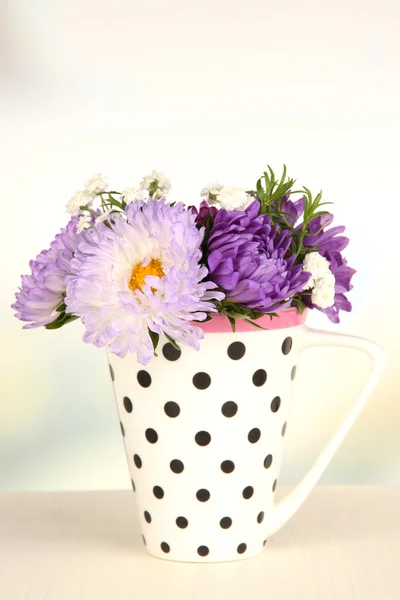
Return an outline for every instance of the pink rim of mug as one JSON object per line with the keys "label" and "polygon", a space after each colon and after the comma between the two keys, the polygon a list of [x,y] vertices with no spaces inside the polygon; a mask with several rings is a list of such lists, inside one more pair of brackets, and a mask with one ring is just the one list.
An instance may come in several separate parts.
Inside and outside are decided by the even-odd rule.
{"label": "pink rim of mug", "polygon": [[[295,307],[281,311],[276,317],[271,318],[267,315],[256,320],[255,323],[264,329],[257,328],[241,319],[236,319],[236,332],[241,332],[269,330],[283,329],[302,325],[306,322],[307,308],[301,315]],[[231,324],[226,316],[219,314],[214,314],[209,322],[193,322],[193,325],[199,326],[205,333],[219,333],[232,332]]]}

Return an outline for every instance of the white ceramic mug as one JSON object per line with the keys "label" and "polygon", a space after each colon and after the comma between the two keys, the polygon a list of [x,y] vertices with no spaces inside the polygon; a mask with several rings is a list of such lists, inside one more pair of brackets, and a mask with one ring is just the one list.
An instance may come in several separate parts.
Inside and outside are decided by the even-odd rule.
{"label": "white ceramic mug", "polygon": [[[160,341],[158,355],[145,368],[137,363],[135,355],[127,355],[124,359],[108,354],[130,473],[136,494],[143,539],[149,553],[159,558],[178,561],[203,562],[231,561],[259,555],[268,537],[284,525],[304,501],[320,477],[362,408],[378,379],[382,366],[382,352],[374,343],[357,337],[314,330],[304,326],[305,315],[301,316],[292,308],[271,321],[268,316],[257,322],[269,329],[257,329],[239,320],[234,334],[226,318],[220,315],[202,325],[205,335],[198,352],[184,346],[179,353],[165,339]],[[334,346],[354,348],[368,354],[373,364],[371,376],[342,424],[300,484],[280,502],[274,504],[274,495],[281,467],[283,442],[300,352],[312,346]]]}

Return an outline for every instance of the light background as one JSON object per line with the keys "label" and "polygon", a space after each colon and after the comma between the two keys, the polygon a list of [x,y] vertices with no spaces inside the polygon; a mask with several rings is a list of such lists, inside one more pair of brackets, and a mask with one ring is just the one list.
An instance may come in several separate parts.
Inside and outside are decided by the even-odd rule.
{"label": "light background", "polygon": [[[285,161],[292,175],[316,192],[323,187],[325,199],[335,202],[335,224],[345,224],[352,241],[346,254],[358,272],[351,298],[355,310],[334,327],[320,315],[311,315],[309,324],[367,336],[379,342],[387,352],[385,376],[324,476],[324,483],[400,483],[400,417],[398,377],[399,364],[398,277],[400,49],[398,0],[274,1],[205,0],[199,3],[176,0],[123,1],[79,0],[2,0],[0,26],[1,111],[0,117],[1,225],[1,291],[0,490],[121,488],[130,486],[104,352],[80,342],[82,330],[78,322],[56,333],[43,330],[23,331],[9,308],[21,273],[27,271],[28,261],[47,245],[65,221],[64,204],[88,177],[99,171],[107,175],[114,189],[136,184],[142,175],[156,167],[173,178],[174,198],[193,203],[202,185],[215,180],[250,188],[268,162],[278,170]],[[294,409],[288,432],[283,484],[298,481],[342,417],[368,372],[363,358],[345,351],[326,350],[308,354],[301,365]]]}

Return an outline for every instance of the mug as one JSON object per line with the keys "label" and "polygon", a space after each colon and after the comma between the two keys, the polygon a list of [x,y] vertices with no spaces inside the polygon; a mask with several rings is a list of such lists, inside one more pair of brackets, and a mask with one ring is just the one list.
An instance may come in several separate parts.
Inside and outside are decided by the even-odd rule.
{"label": "mug", "polygon": [[[383,362],[382,350],[372,342],[358,337],[315,330],[305,326],[306,313],[300,315],[296,309],[287,309],[271,320],[267,315],[256,322],[262,329],[237,319],[234,333],[226,316],[218,314],[206,323],[195,323],[205,331],[199,352],[185,346],[178,350],[164,338],[160,338],[157,354],[146,367],[137,363],[135,355],[129,354],[123,359],[107,352],[132,483],[135,492],[143,540],[149,553],[158,558],[188,562],[215,562],[245,559],[260,554],[267,539],[288,521],[309,495],[358,415],[379,378]],[[300,354],[312,346],[332,346],[352,348],[366,353],[372,361],[372,371],[368,381],[341,425],[301,482],[279,503],[274,500],[282,459],[283,444]]]}

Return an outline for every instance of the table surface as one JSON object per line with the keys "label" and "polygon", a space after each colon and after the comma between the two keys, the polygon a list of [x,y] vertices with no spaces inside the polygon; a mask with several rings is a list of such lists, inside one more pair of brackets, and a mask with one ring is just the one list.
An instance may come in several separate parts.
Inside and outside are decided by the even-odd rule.
{"label": "table surface", "polygon": [[6,494],[0,495],[0,600],[7,600],[159,600],[233,600],[247,598],[254,600],[371,600],[400,600],[400,487],[317,487],[295,517],[279,532],[269,540],[262,556],[240,562],[213,564],[194,564],[174,563],[156,559],[146,554],[140,538],[133,492],[126,491]]}

